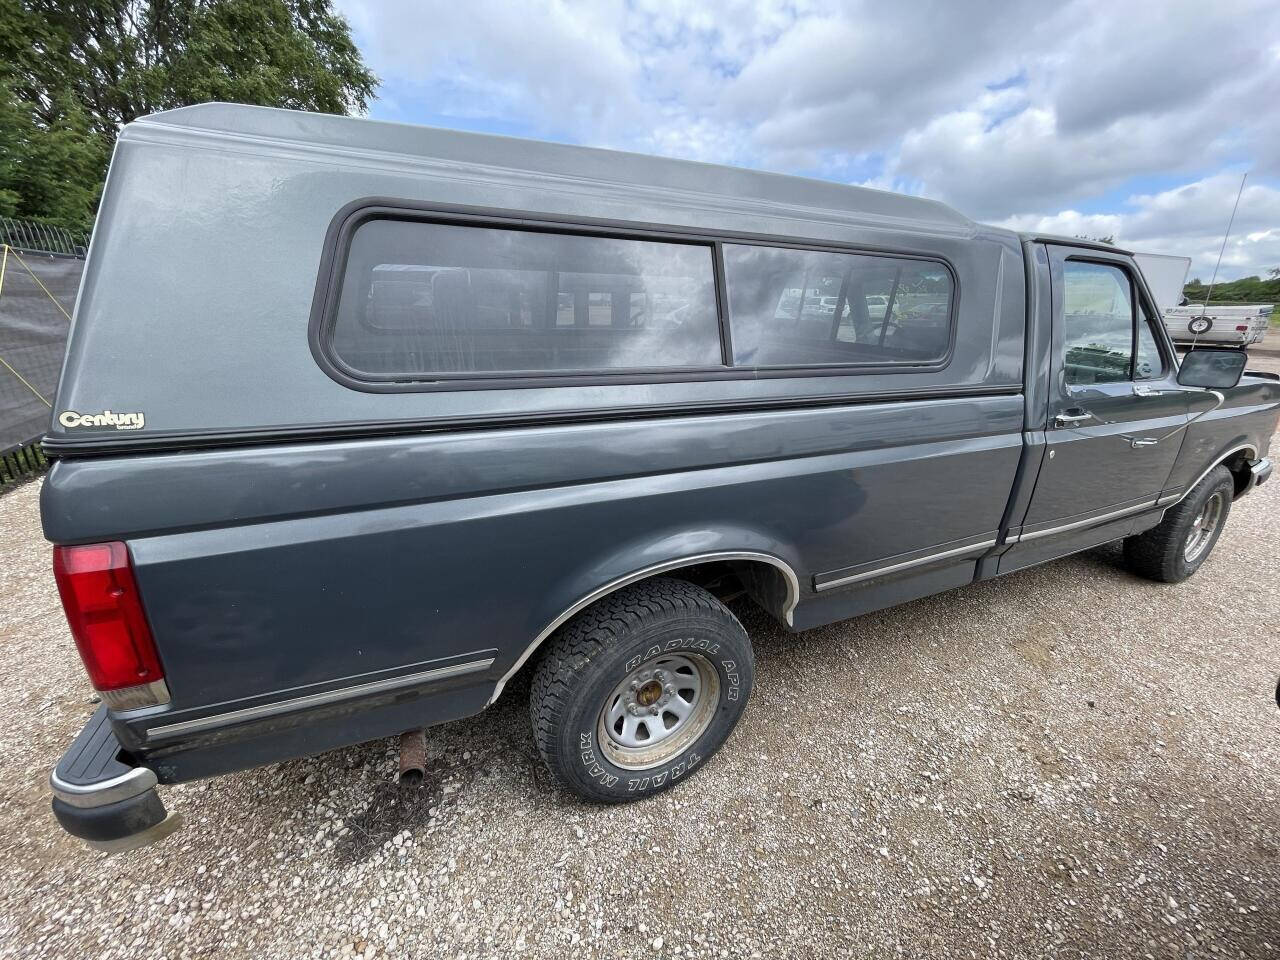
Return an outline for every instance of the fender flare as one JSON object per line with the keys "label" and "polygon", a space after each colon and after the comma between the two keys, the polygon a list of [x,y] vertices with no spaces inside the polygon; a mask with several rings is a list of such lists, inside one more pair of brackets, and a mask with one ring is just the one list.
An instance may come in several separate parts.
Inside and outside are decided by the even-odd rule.
{"label": "fender flare", "polygon": [[1250,442],[1235,445],[1218,454],[1201,473],[1179,493],[1170,497],[1157,505],[1166,509],[1175,505],[1187,496],[1212,470],[1221,465],[1243,451],[1249,451],[1255,459],[1258,455],[1258,445]]}
{"label": "fender flare", "polygon": [[632,583],[669,571],[700,563],[735,560],[763,562],[772,566],[780,572],[787,586],[787,595],[782,613],[788,625],[792,623],[794,610],[800,598],[800,581],[792,565],[774,554],[752,550],[725,550],[687,555],[648,565],[616,578],[581,596],[547,624],[525,648],[521,654],[497,682],[486,705],[492,705],[500,696],[507,683],[528,661],[544,642],[562,625],[578,613],[604,597]]}

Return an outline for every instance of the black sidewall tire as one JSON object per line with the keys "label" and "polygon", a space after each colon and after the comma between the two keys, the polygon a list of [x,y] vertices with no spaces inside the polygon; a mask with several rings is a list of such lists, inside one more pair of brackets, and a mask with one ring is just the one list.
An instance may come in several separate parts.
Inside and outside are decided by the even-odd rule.
{"label": "black sidewall tire", "polygon": [[1196,335],[1201,335],[1210,331],[1213,326],[1212,320],[1207,317],[1195,317],[1188,324],[1188,331]]}
{"label": "black sidewall tire", "polygon": [[[1127,565],[1136,573],[1149,579],[1169,583],[1181,582],[1194,574],[1213,552],[1229,517],[1235,489],[1234,478],[1224,466],[1217,466],[1180,502],[1169,508],[1160,524],[1148,531],[1125,539],[1124,549]],[[1224,494],[1224,510],[1208,546],[1193,563],[1185,559],[1185,543],[1193,521],[1204,505],[1217,491]]]}
{"label": "black sidewall tire", "polygon": [[[1223,532],[1230,513],[1234,491],[1234,483],[1228,474],[1195,494],[1182,504],[1186,509],[1180,510],[1174,528],[1173,544],[1178,552],[1173,558],[1174,575],[1176,580],[1186,579],[1196,572],[1211,556]],[[1210,498],[1217,492],[1222,492],[1224,496],[1223,510],[1208,544],[1193,562],[1187,562],[1185,555],[1185,542],[1193,521]]]}
{"label": "black sidewall tire", "polygon": [[[558,754],[567,762],[558,773],[572,790],[584,796],[605,802],[626,802],[673,787],[703,765],[723,745],[741,717],[754,681],[754,664],[750,642],[736,619],[726,612],[731,621],[697,615],[648,624],[594,658],[577,675],[578,692],[565,714],[558,735]],[[719,701],[705,731],[680,754],[661,765],[641,770],[615,765],[598,743],[600,713],[608,696],[628,673],[645,663],[669,653],[702,655],[719,676]]]}

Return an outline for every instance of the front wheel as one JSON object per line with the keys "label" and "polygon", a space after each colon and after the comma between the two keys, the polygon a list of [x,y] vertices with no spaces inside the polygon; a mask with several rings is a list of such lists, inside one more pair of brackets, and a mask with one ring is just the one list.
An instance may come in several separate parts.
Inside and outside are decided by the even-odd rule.
{"label": "front wheel", "polygon": [[681,580],[657,578],[619,590],[583,612],[553,636],[534,673],[530,704],[535,739],[545,764],[558,783],[589,799],[606,802],[635,800],[670,788],[700,767],[723,744],[740,718],[753,682],[754,664],[750,641],[736,617],[706,590]]}
{"label": "front wheel", "polygon": [[1208,557],[1220,536],[1230,511],[1235,488],[1232,474],[1221,464],[1210,471],[1184,499],[1168,510],[1160,524],[1148,531],[1124,540],[1124,554],[1127,565],[1136,573],[1150,579],[1166,582],[1180,582],[1194,574]]}

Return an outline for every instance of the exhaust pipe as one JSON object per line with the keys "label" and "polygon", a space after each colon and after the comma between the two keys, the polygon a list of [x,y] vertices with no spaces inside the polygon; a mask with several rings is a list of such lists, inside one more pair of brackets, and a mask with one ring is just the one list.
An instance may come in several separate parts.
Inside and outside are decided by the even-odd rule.
{"label": "exhaust pipe", "polygon": [[406,787],[417,787],[421,785],[425,777],[426,746],[424,729],[420,728],[402,733],[400,739],[400,756],[399,783]]}

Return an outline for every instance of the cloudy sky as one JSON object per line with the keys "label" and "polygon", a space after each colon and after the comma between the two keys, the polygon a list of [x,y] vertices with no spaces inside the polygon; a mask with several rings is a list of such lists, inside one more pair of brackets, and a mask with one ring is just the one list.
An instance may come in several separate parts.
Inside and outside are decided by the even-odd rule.
{"label": "cloudy sky", "polygon": [[1276,0],[1011,2],[873,2],[613,0],[465,0],[338,0],[382,86],[372,117],[602,146],[767,169],[921,194],[947,201],[975,220],[1073,235],[1110,236],[1133,249],[1193,256],[1193,275],[1209,278],[1242,174],[1250,174],[1220,276],[1232,278],[1280,267],[1280,4]]}

